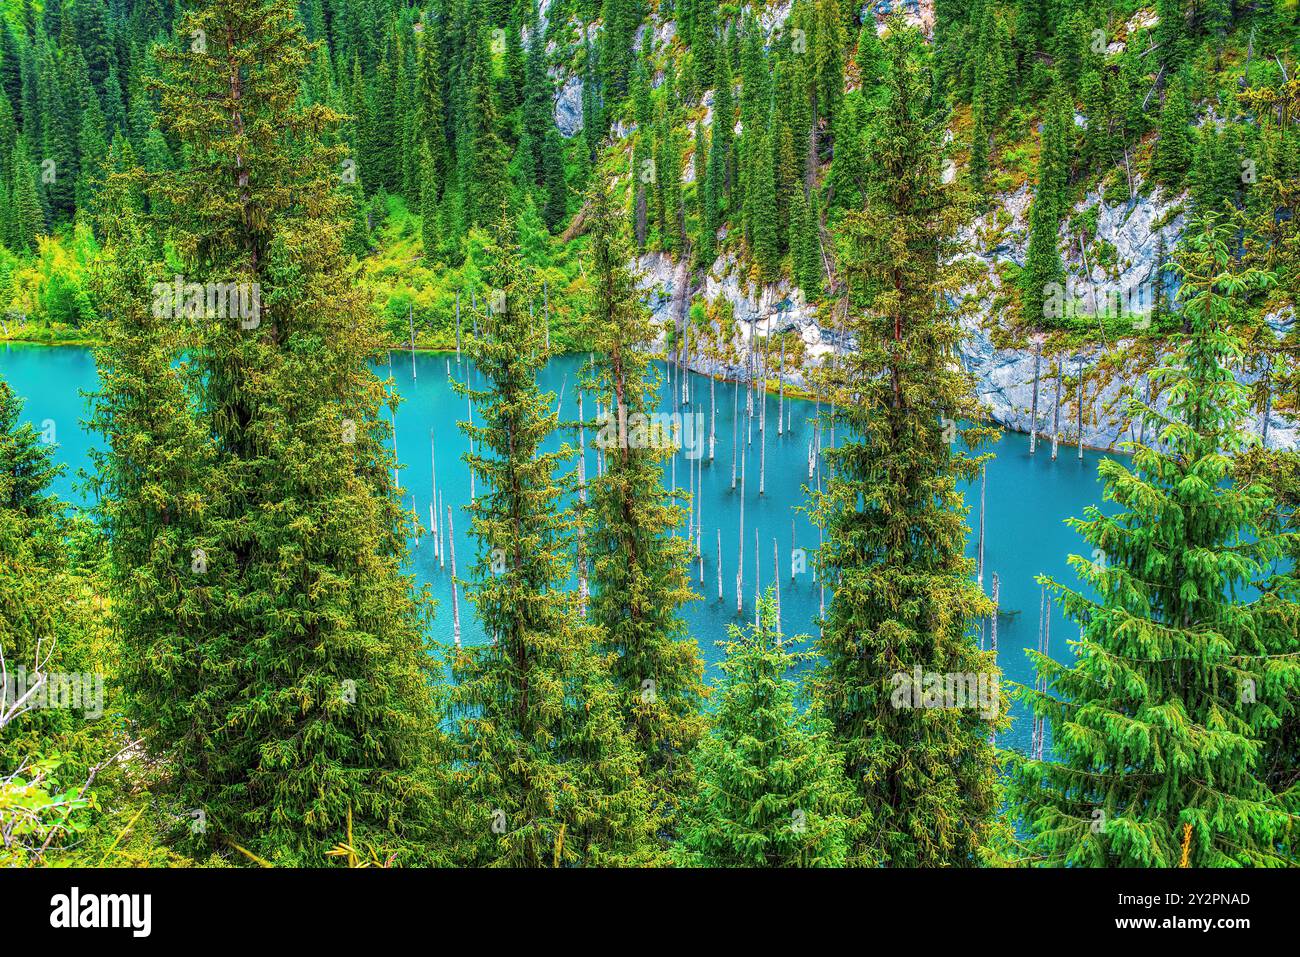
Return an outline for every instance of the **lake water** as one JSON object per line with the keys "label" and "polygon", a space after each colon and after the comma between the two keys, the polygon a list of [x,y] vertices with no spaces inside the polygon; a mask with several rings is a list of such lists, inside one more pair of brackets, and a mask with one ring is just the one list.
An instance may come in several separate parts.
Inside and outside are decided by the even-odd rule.
{"label": "lake water", "polygon": [[[1096,470],[1101,454],[1086,450],[1080,462],[1074,447],[1063,447],[1054,463],[1047,442],[1031,457],[1026,435],[1007,433],[995,447],[996,457],[987,468],[985,588],[996,571],[1000,579],[999,662],[1008,680],[1034,680],[1023,649],[1037,645],[1040,590],[1033,577],[1044,572],[1075,585],[1066,557],[1085,545],[1063,522],[1102,497]],[[759,496],[760,431],[756,417],[750,443],[743,388],[739,396],[739,453],[743,453],[745,534],[744,621],[753,620],[756,528],[763,586],[773,583],[774,539],[780,563],[782,622],[785,634],[816,634],[820,590],[810,571],[791,576],[792,549],[816,550],[818,535],[802,512],[815,407],[812,402],[786,399],[790,429],[777,436],[778,397],[768,396],[765,494]],[[457,508],[470,500],[469,476],[459,458],[469,447],[456,422],[469,414],[465,400],[453,393],[448,378],[474,374],[466,362],[458,367],[455,356],[416,354],[414,366],[408,353],[393,353],[391,366],[396,388],[405,399],[395,418],[405,500],[428,526],[432,486],[431,437],[436,453],[438,489],[445,505]],[[697,563],[691,570],[699,599],[685,608],[686,618],[716,679],[717,641],[737,622],[735,581],[742,492],[731,488],[734,385],[718,382],[715,460],[708,461],[709,378],[689,375],[690,411],[702,413],[706,436],[702,468],[703,585]],[[57,442],[57,459],[69,467],[54,490],[69,501],[85,503],[77,472],[86,468],[93,439],[83,424],[88,415],[84,394],[98,387],[93,355],[84,348],[0,344],[0,375],[27,401],[22,415]],[[449,643],[452,636],[450,572],[438,560],[428,532],[411,549],[415,577],[428,582],[439,601],[434,638]],[[541,375],[542,388],[563,393],[563,419],[576,416],[575,382],[582,359],[567,356],[553,361]],[[456,555],[462,576],[474,553],[466,518],[457,511]],[[1053,657],[1065,658],[1067,638],[1077,636],[1077,627],[1054,614],[1051,636]],[[1013,728],[999,742],[1023,749],[1029,741],[1030,721],[1018,707]],[[460,608],[465,643],[484,640],[462,590]],[[967,489],[971,527],[978,530],[979,488]],[[685,490],[690,486],[685,453],[677,455],[677,485]],[[721,531],[723,598],[718,601],[717,535]],[[587,449],[586,474],[595,475],[595,451]],[[584,413],[594,419],[594,404],[588,396]],[[666,388],[662,389],[664,411],[672,411]],[[973,557],[977,547],[973,532],[967,548]]]}

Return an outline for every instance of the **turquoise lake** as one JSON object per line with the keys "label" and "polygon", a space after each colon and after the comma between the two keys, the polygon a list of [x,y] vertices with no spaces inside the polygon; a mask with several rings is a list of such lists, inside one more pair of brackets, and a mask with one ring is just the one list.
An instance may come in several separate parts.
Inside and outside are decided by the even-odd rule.
{"label": "turquoise lake", "polygon": [[[701,510],[704,569],[702,586],[698,562],[692,566],[692,580],[701,599],[688,605],[684,614],[716,679],[717,642],[731,625],[753,620],[756,528],[763,587],[773,583],[774,541],[779,558],[783,632],[815,636],[820,590],[810,571],[791,576],[791,549],[816,550],[818,534],[801,511],[808,474],[808,445],[813,436],[814,402],[787,400],[790,429],[777,436],[778,397],[767,396],[766,479],[764,494],[759,494],[760,431],[755,417],[750,444],[743,387],[739,396],[738,463],[744,461],[745,576],[743,617],[736,617],[736,574],[741,492],[731,487],[734,384],[718,382],[715,460],[707,457],[710,379],[689,375],[690,411],[702,413],[705,426]],[[1086,450],[1081,462],[1074,447],[1063,446],[1055,463],[1045,442],[1030,456],[1028,436],[1008,432],[995,447],[996,457],[988,467],[986,506],[985,587],[990,588],[994,571],[1000,579],[999,662],[1008,681],[1034,680],[1023,649],[1037,645],[1040,591],[1034,576],[1047,573],[1073,586],[1077,581],[1066,560],[1071,552],[1089,551],[1064,521],[1102,498],[1096,469],[1102,454]],[[404,500],[428,526],[432,484],[431,440],[436,451],[437,481],[444,505],[457,509],[470,500],[469,476],[459,458],[469,447],[456,423],[469,413],[464,399],[452,393],[450,377],[474,376],[467,362],[458,366],[454,355],[416,354],[413,366],[408,352],[393,352],[391,367],[396,389],[404,400],[395,418]],[[0,375],[26,400],[23,417],[52,438],[67,472],[56,482],[55,491],[70,502],[86,504],[79,473],[86,468],[95,438],[84,427],[88,412],[84,394],[98,387],[93,357],[89,349],[0,344]],[[450,570],[436,559],[432,539],[426,532],[412,549],[412,569],[418,580],[428,582],[439,602],[433,637],[448,644],[452,637]],[[582,357],[554,359],[541,376],[542,388],[563,394],[562,418],[576,416],[575,384]],[[1057,613],[1051,623],[1052,654],[1061,660],[1078,629]],[[463,514],[455,520],[458,570],[463,576],[475,551]],[[999,742],[1022,749],[1028,745],[1031,721],[1017,707],[1012,728]],[[459,603],[465,643],[484,640],[462,590]],[[979,519],[979,486],[965,490],[971,507],[968,552],[974,557]],[[677,486],[690,488],[685,453],[677,455]],[[717,535],[722,541],[722,601],[718,601]],[[586,449],[587,476],[595,476],[595,450]],[[672,411],[666,388],[661,389],[664,411]],[[588,396],[584,413],[594,419],[594,403]],[[576,435],[563,437],[576,446]]]}

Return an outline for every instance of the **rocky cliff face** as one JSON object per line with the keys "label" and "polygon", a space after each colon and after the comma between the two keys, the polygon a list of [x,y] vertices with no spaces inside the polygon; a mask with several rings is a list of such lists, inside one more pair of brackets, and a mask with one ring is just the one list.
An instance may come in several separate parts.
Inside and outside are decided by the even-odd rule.
{"label": "rocky cliff face", "polygon": [[[1078,442],[1079,380],[1083,378],[1083,444],[1108,450],[1136,437],[1125,411],[1127,393],[1146,399],[1151,393],[1144,374],[1133,366],[1103,367],[1102,362],[1129,352],[1135,341],[1122,339],[1059,355],[1038,355],[1032,348],[997,348],[990,333],[999,322],[992,305],[1001,281],[998,267],[1007,262],[1023,267],[1028,235],[1029,189],[1025,187],[1005,196],[958,237],[969,256],[984,264],[987,287],[963,291],[977,301],[974,312],[962,320],[968,334],[962,360],[976,380],[979,397],[997,423],[1027,433],[1033,426],[1033,388],[1036,364],[1039,372],[1038,430],[1050,435],[1057,423],[1057,378],[1062,379],[1060,421],[1062,441]],[[1108,203],[1098,192],[1089,192],[1061,226],[1060,243],[1069,252],[1063,302],[1085,314],[1126,316],[1139,327],[1153,305],[1161,254],[1167,255],[1175,248],[1184,230],[1183,196],[1167,196],[1158,187],[1145,196],[1138,194],[1121,203]],[[1247,427],[1266,439],[1270,447],[1296,448],[1300,435],[1297,424],[1270,413],[1267,425],[1260,414]],[[1295,318],[1289,314],[1270,317],[1270,326],[1281,337]],[[1070,225],[1085,219],[1094,224],[1091,237],[1078,235]],[[1177,293],[1177,280],[1166,274],[1165,289],[1171,301]],[[1169,353],[1158,350],[1145,366],[1159,366]],[[1157,394],[1152,404],[1163,411],[1167,403]],[[1254,375],[1241,374],[1242,382],[1254,382]]]}
{"label": "rocky cliff face", "polygon": [[[1083,444],[1092,448],[1112,449],[1139,437],[1124,410],[1128,394],[1147,400],[1150,396],[1146,373],[1101,366],[1108,354],[1120,354],[1132,344],[1132,340],[1113,341],[1108,348],[1100,346],[1037,356],[1033,349],[996,348],[985,328],[966,322],[968,337],[962,349],[963,363],[975,378],[978,397],[996,422],[1021,433],[1031,431],[1035,366],[1039,367],[1038,433],[1048,438],[1057,427],[1064,443],[1073,444],[1078,441],[1079,380],[1083,379]],[[1295,448],[1300,446],[1300,428],[1296,423],[1271,412],[1266,428],[1262,414],[1255,413],[1245,429],[1266,439],[1270,448]],[[1280,337],[1294,322],[1293,314],[1270,316],[1270,324]],[[1168,407],[1165,396],[1155,395],[1153,405],[1162,412]],[[1150,365],[1157,368],[1169,354],[1161,351]],[[1239,381],[1253,384],[1258,376],[1239,373]]]}
{"label": "rocky cliff face", "polygon": [[[1125,412],[1127,396],[1150,397],[1145,370],[1161,365],[1160,351],[1142,363],[1118,361],[1135,342],[1126,338],[1053,355],[1032,347],[1007,348],[994,345],[996,295],[1000,286],[999,263],[1023,265],[1027,234],[1028,189],[1006,195],[959,237],[970,256],[984,264],[985,282],[962,292],[973,307],[961,319],[967,335],[960,358],[975,380],[977,396],[996,422],[1015,431],[1030,432],[1034,423],[1034,381],[1038,380],[1037,431],[1047,442],[1056,430],[1063,444],[1079,442],[1080,379],[1083,383],[1083,445],[1108,450],[1139,437]],[[696,350],[686,359],[697,372],[747,378],[747,354],[756,338],[796,330],[804,344],[804,367],[786,370],[786,382],[805,386],[809,369],[823,363],[832,351],[853,346],[819,325],[816,311],[788,281],[768,285],[750,283],[733,256],[719,257],[695,290],[683,290],[687,275],[663,254],[648,254],[637,261],[646,300],[665,333],[678,325],[688,306],[680,297],[693,295],[706,302],[727,301],[736,320],[731,345],[737,358],[725,363]],[[1067,263],[1073,293],[1092,293],[1098,302],[1142,303],[1142,287],[1154,280],[1162,237],[1166,251],[1174,248],[1182,231],[1181,197],[1164,197],[1157,191],[1112,205],[1091,193],[1075,209],[1076,214],[1096,208],[1095,237],[1082,252],[1069,244],[1062,226],[1062,245],[1075,250]],[[1271,413],[1266,424],[1258,413],[1248,427],[1275,448],[1300,447],[1300,424]],[[1290,311],[1269,317],[1270,326],[1280,338],[1297,321]],[[1095,262],[1097,248],[1109,250],[1105,262]],[[1158,410],[1166,407],[1163,395],[1152,396]],[[1242,382],[1253,382],[1255,377],[1243,373]]]}
{"label": "rocky cliff face", "polygon": [[[785,382],[798,386],[807,385],[807,371],[825,361],[837,346],[847,348],[849,344],[818,325],[815,308],[806,302],[801,291],[784,280],[775,284],[753,284],[741,279],[739,265],[732,255],[718,258],[694,293],[695,297],[709,303],[724,301],[730,305],[735,322],[734,336],[730,344],[736,358],[725,362],[696,349],[686,358],[691,368],[702,373],[748,380],[750,366],[747,357],[757,338],[797,330],[804,344],[806,359],[804,367],[786,369]],[[676,327],[682,313],[682,274],[669,257],[660,253],[650,253],[639,258],[635,264],[649,306],[664,338]]]}

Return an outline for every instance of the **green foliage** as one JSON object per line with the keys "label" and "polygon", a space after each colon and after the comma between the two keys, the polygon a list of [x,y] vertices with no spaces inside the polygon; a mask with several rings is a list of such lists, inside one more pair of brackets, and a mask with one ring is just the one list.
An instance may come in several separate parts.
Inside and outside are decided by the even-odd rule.
{"label": "green foliage", "polygon": [[653,863],[658,855],[650,790],[640,772],[641,759],[620,719],[621,689],[616,690],[606,657],[594,648],[601,632],[581,615],[578,596],[561,588],[570,575],[571,539],[578,519],[564,501],[555,470],[572,454],[567,450],[541,452],[541,445],[556,427],[555,396],[540,392],[535,376],[548,357],[540,327],[529,318],[528,305],[539,293],[513,242],[514,224],[505,218],[497,225],[484,252],[486,281],[491,291],[479,320],[482,335],[470,337],[469,355],[489,388],[456,387],[473,402],[476,421],[461,423],[475,450],[465,458],[479,481],[479,494],[468,510],[479,550],[470,570],[468,592],[490,643],[451,650],[453,735],[458,759],[473,772],[464,783],[471,824],[464,851],[466,863],[503,866],[626,865]]}
{"label": "green foliage", "polygon": [[[1243,351],[1251,402],[1284,416],[1300,410],[1295,323],[1280,338],[1263,322],[1300,295],[1297,5],[936,0],[932,43],[848,0],[797,0],[772,31],[775,7],[678,0],[557,0],[542,31],[533,1],[392,6],[359,0],[9,3],[0,21],[0,320],[4,336],[98,343],[96,525],[48,496],[51,456],[0,384],[0,641],[12,665],[54,636],[52,665],[104,676],[107,713],[99,720],[53,708],[24,714],[0,729],[0,864],[997,864],[1018,821],[1034,860],[1084,863],[1291,863],[1300,712],[1289,658],[1298,625],[1295,455],[1230,448],[1228,418],[1245,408],[1225,373]],[[1071,343],[1134,337],[1132,315],[1043,317],[1043,292],[1064,276],[1060,222],[1090,192],[1111,206],[1157,185],[1188,212],[1229,214],[1232,239],[1197,239],[1183,255],[1186,298],[1173,309],[1157,247],[1157,308],[1139,350],[1185,327],[1186,374],[1165,373],[1173,442],[1142,452],[1107,491],[1128,510],[1107,524],[1098,514],[1078,526],[1091,543],[1120,540],[1125,559],[1084,576],[1101,597],[1071,598],[1085,631],[1078,664],[1033,700],[1055,723],[1060,764],[1018,760],[1008,807],[987,737],[993,726],[971,710],[896,708],[890,678],[911,668],[997,677],[971,640],[988,609],[965,558],[960,482],[977,474],[983,430],[968,382],[951,360],[961,334],[950,306],[975,277],[950,257],[973,208],[1029,181],[1034,189],[1024,269],[1003,261],[994,312],[1067,332]],[[553,398],[537,393],[547,331],[554,350],[593,352],[587,384],[606,408],[650,409],[659,383],[650,369],[657,331],[639,304],[621,212],[639,250],[656,250],[693,266],[696,289],[718,257],[765,283],[789,278],[859,345],[826,368],[823,391],[841,434],[811,508],[828,537],[820,558],[832,599],[802,713],[796,684],[814,660],[781,642],[765,605],[758,626],[727,641],[721,704],[704,715],[700,654],[682,622],[693,544],[676,533],[682,503],[662,490],[664,448],[605,447],[583,502],[554,438]],[[473,464],[485,490],[471,513],[482,548],[468,585],[497,644],[448,651],[455,689],[423,639],[433,610],[407,574],[410,511],[399,505],[385,408],[391,400],[367,367],[411,323],[417,348],[454,349],[459,339],[492,373],[476,399]],[[157,282],[256,284],[259,323],[158,314]],[[1067,244],[1113,276],[1130,267],[1096,238],[1099,203],[1072,218]],[[737,332],[727,301],[692,300],[689,332]],[[555,123],[581,79],[581,130],[566,138]],[[944,185],[946,131],[962,186]],[[227,52],[243,61],[235,87],[218,67]],[[1231,697],[1235,681],[1255,681],[1250,706]],[[1200,432],[1179,411],[1213,408]]]}
{"label": "green foliage", "polygon": [[544,183],[546,190],[546,201],[543,212],[543,218],[548,228],[554,231],[564,223],[568,214],[568,189],[563,142],[557,129],[552,125],[544,135],[542,154],[542,166],[544,173]]}
{"label": "green foliage", "polygon": [[868,160],[864,115],[865,109],[861,95],[855,94],[846,95],[836,119],[835,152],[828,176],[831,194],[834,198],[833,212],[855,210],[861,207]]}
{"label": "green foliage", "polygon": [[[1300,681],[1293,613],[1278,621],[1279,603],[1294,601],[1295,584],[1272,571],[1288,540],[1270,527],[1273,504],[1261,486],[1230,482],[1230,454],[1243,446],[1239,430],[1246,407],[1245,391],[1231,375],[1242,350],[1232,331],[1244,292],[1268,276],[1234,265],[1230,230],[1210,223],[1188,240],[1177,264],[1186,329],[1175,357],[1156,374],[1170,398],[1167,413],[1134,401],[1134,409],[1156,433],[1160,447],[1134,443],[1132,465],[1106,458],[1098,468],[1117,515],[1091,508],[1070,523],[1093,549],[1091,559],[1073,555],[1071,563],[1091,595],[1044,578],[1081,630],[1071,667],[1031,654],[1048,691],[1023,691],[1035,713],[1049,720],[1056,762],[1017,758],[1010,794],[1036,859],[1047,865],[1174,867],[1184,858],[1192,867],[1284,865],[1289,861],[1297,795],[1292,780],[1270,774],[1281,721],[1294,717]],[[1264,589],[1260,598],[1246,597],[1252,585]]]}
{"label": "green foliage", "polygon": [[1045,317],[1044,303],[1053,284],[1062,286],[1065,274],[1058,241],[1059,228],[1063,213],[1069,206],[1066,193],[1069,176],[1070,143],[1073,127],[1069,105],[1059,84],[1054,89],[1044,121],[1037,184],[1029,219],[1030,232],[1025,267],[1021,276],[1022,306],[1022,322],[1034,326],[1040,325]]}
{"label": "green foliage", "polygon": [[732,74],[724,46],[719,46],[716,68],[716,84],[714,102],[714,120],[712,131],[708,171],[709,206],[706,227],[712,231],[716,230],[726,212],[731,209],[731,192],[734,180],[733,138],[734,134],[734,109],[732,93]]}
{"label": "green foliage", "polygon": [[[162,786],[171,809],[181,819],[202,810],[207,828],[184,843],[225,851],[236,844],[276,863],[319,864],[352,811],[363,838],[395,849],[403,861],[437,861],[443,851],[434,820],[452,805],[437,797],[439,673],[426,653],[427,596],[413,589],[405,564],[406,515],[394,486],[381,408],[389,399],[368,366],[383,344],[373,313],[351,282],[341,248],[350,205],[336,175],[345,147],[322,142],[338,125],[337,113],[298,99],[310,54],[292,5],[280,0],[201,4],[181,22],[182,35],[204,32],[206,53],[184,46],[158,48],[160,111],[168,132],[201,162],[167,173],[125,176],[103,224],[111,251],[101,278],[103,298],[112,305],[98,358],[102,381],[92,419],[106,443],[96,456],[99,520],[110,541],[113,625],[122,642],[122,677],[147,753],[166,756],[175,772]],[[159,299],[175,271],[191,282],[239,284],[252,313],[181,316]],[[226,56],[260,63],[230,99]],[[152,211],[141,216],[119,197],[134,185],[145,189]]]}
{"label": "green foliage", "polygon": [[1192,139],[1189,110],[1185,89],[1185,81],[1180,77],[1170,84],[1161,113],[1160,135],[1153,153],[1150,172],[1154,179],[1174,189],[1180,187],[1192,161]]}
{"label": "green foliage", "polygon": [[5,680],[0,686],[0,867],[69,862],[68,847],[90,843],[103,820],[104,786],[110,785],[114,804],[128,800],[115,786],[118,776],[110,758],[127,743],[111,701],[113,651],[104,639],[101,604],[102,584],[96,577],[98,539],[92,528],[65,515],[63,504],[48,492],[49,482],[63,471],[53,462],[54,446],[32,426],[19,423],[20,402],[7,384],[0,379],[0,659]]}
{"label": "green foliage", "polygon": [[818,296],[821,290],[822,266],[820,247],[820,217],[816,193],[806,196],[802,184],[796,184],[791,205],[789,249],[791,253],[792,271],[795,282],[804,292],[806,298],[810,300]]}
{"label": "green foliage", "polygon": [[679,607],[696,597],[689,587],[687,541],[671,533],[681,526],[683,511],[663,488],[664,463],[674,451],[663,441],[653,442],[636,423],[656,409],[657,382],[652,380],[648,347],[655,335],[626,265],[630,252],[618,229],[607,183],[596,183],[587,196],[592,226],[590,254],[594,274],[590,318],[595,353],[584,382],[609,412],[599,425],[594,444],[604,458],[604,468],[590,484],[590,503],[585,510],[587,551],[594,557],[589,621],[601,630],[601,647],[612,656],[612,672],[623,721],[644,762],[643,767],[663,822],[661,828],[673,830],[678,806],[698,787],[689,755],[706,728],[701,709],[705,692],[699,648],[687,632]]}
{"label": "green foliage", "polygon": [[12,176],[8,191],[8,198],[11,208],[6,218],[9,233],[5,239],[6,244],[17,251],[30,252],[35,249],[38,237],[46,233],[46,218],[37,189],[36,176],[36,166],[29,141],[25,135],[20,135],[13,147],[10,165]]}
{"label": "green foliage", "polygon": [[767,138],[759,136],[754,144],[755,160],[751,173],[753,255],[761,276],[768,280],[775,280],[779,275],[780,251],[773,163],[773,150]]}
{"label": "green foliage", "polygon": [[487,28],[482,26],[472,46],[471,84],[468,95],[469,113],[466,122],[468,129],[468,148],[462,153],[461,182],[466,191],[468,220],[472,225],[484,228],[497,223],[508,203],[509,191],[506,172],[507,154],[501,131],[501,121],[497,99],[494,65]]}
{"label": "green foliage", "polygon": [[682,842],[682,854],[687,864],[709,867],[843,867],[846,863],[856,835],[865,828],[856,815],[854,790],[843,776],[843,755],[835,748],[829,723],[816,710],[800,712],[796,705],[798,685],[792,674],[816,656],[796,650],[801,638],[783,638],[777,630],[775,604],[770,591],[759,607],[758,623],[746,627],[729,626],[729,640],[718,642],[725,652],[712,732],[700,743],[696,756],[702,785],[691,807]]}
{"label": "green foliage", "polygon": [[[888,100],[881,121],[881,150],[865,210],[845,217],[839,256],[851,303],[844,324],[859,346],[822,377],[822,390],[845,437],[828,453],[829,484],[813,495],[813,518],[826,534],[817,561],[820,579],[834,584],[817,649],[824,658],[812,685],[845,753],[846,769],[873,827],[857,840],[855,858],[895,866],[971,866],[992,859],[1001,836],[997,816],[1001,795],[988,721],[972,708],[917,709],[896,707],[891,698],[892,676],[919,668],[925,673],[982,675],[995,683],[998,672],[993,656],[976,648],[972,629],[994,609],[971,578],[972,564],[963,554],[967,531],[958,483],[978,475],[981,460],[953,450],[958,421],[978,419],[971,380],[950,360],[962,333],[944,294],[958,286],[947,253],[962,211],[941,176],[943,126],[927,105],[931,65],[919,33],[895,22],[886,43]],[[972,427],[960,431],[972,448],[991,438],[991,429]]]}

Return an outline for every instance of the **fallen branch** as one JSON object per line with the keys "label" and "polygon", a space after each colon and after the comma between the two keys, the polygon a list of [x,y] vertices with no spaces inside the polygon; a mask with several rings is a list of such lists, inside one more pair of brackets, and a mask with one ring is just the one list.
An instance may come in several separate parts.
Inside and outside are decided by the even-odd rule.
{"label": "fallen branch", "polygon": [[[75,801],[81,801],[92,786],[98,774],[103,770],[115,762],[126,752],[142,743],[143,738],[137,738],[124,745],[110,757],[92,767],[89,772],[86,781],[79,790]],[[41,856],[48,848],[60,826],[56,824],[50,831],[42,845],[37,852],[37,856]]]}

